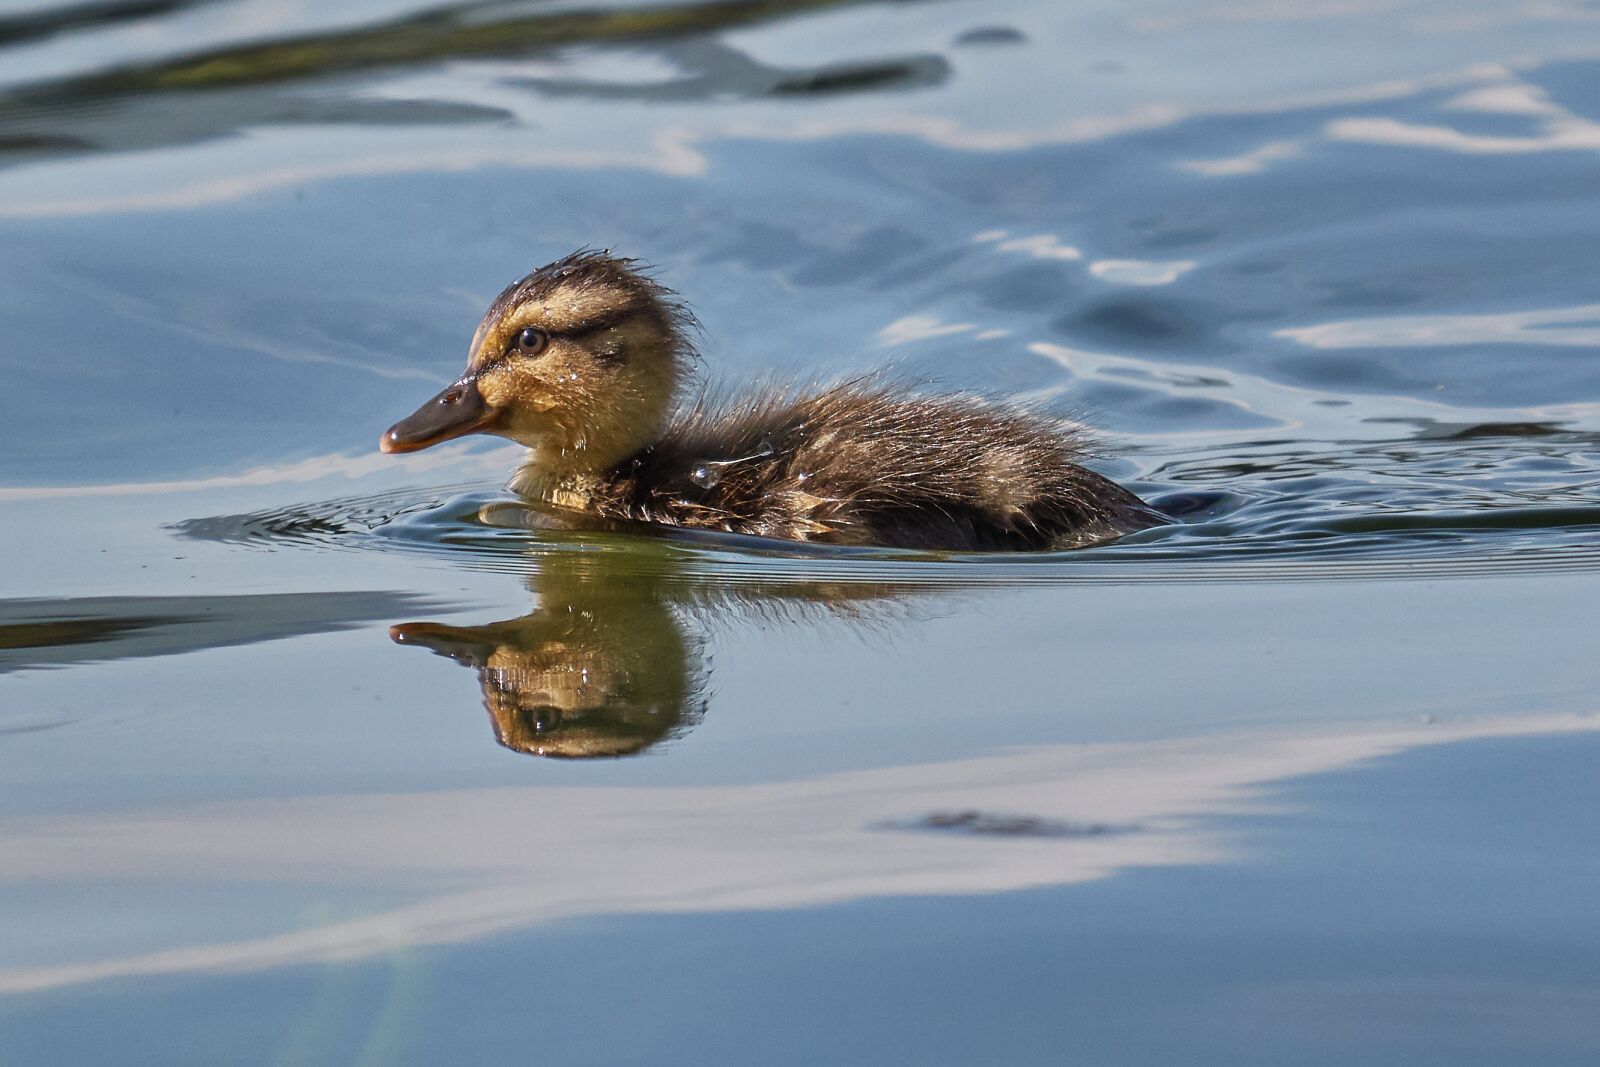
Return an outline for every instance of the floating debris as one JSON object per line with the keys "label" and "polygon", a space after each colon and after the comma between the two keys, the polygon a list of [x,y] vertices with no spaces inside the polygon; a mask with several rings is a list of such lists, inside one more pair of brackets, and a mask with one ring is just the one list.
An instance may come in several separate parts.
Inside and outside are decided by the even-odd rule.
{"label": "floating debris", "polygon": [[1080,823],[1034,816],[993,813],[974,810],[935,812],[919,818],[876,824],[875,829],[945,832],[972,835],[1007,837],[1067,838],[1095,837],[1134,832],[1137,826],[1096,823]]}

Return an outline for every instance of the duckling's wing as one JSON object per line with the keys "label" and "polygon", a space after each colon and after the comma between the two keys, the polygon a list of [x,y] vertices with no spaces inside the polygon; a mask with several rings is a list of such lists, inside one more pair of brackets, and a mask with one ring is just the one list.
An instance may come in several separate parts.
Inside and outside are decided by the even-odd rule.
{"label": "duckling's wing", "polygon": [[1153,512],[1131,493],[1082,466],[1090,447],[1083,429],[1038,414],[965,396],[910,396],[868,384],[853,383],[822,393],[807,406],[808,433],[799,458],[841,504],[827,521],[856,543],[978,551],[1060,548],[1092,543],[1153,524]]}
{"label": "duckling's wing", "polygon": [[1088,451],[1082,431],[1048,418],[962,396],[913,396],[865,378],[809,393],[757,392],[720,403],[700,400],[653,445],[619,469],[615,504],[631,518],[795,540],[966,551],[1032,550],[1089,544],[1162,521],[1142,500],[1079,464]]}

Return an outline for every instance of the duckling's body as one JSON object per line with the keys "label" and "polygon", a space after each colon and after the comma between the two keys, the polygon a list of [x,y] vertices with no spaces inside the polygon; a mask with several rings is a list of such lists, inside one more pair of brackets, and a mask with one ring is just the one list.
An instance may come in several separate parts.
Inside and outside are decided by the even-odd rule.
{"label": "duckling's body", "polygon": [[502,293],[480,324],[466,376],[383,436],[384,451],[410,451],[467,432],[493,432],[530,445],[529,457],[513,477],[510,488],[528,497],[597,516],[808,542],[970,551],[1069,548],[1102,541],[1167,521],[1132,493],[1080,465],[1087,448],[1082,430],[1036,414],[955,396],[915,396],[864,380],[807,393],[761,395],[714,405],[702,400],[677,416],[670,414],[689,350],[684,333],[691,320],[670,293],[624,260],[584,252],[534,272]]}
{"label": "duckling's body", "polygon": [[809,542],[961,550],[1021,550],[1068,547],[1102,541],[1160,520],[1136,496],[1073,462],[1081,455],[1076,435],[1034,416],[988,407],[966,398],[902,396],[883,387],[853,382],[808,395],[768,397],[698,408],[671,424],[657,441],[608,471],[590,490],[588,509],[608,517]]}

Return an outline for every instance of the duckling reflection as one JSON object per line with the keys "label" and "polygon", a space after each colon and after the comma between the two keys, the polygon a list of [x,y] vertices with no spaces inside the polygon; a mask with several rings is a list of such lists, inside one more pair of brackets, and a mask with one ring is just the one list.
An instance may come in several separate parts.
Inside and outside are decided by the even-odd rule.
{"label": "duckling reflection", "polygon": [[481,626],[462,627],[420,621],[390,628],[396,643],[422,646],[476,670],[497,741],[508,749],[532,755],[573,759],[630,756],[694,725],[704,708],[701,641],[663,598],[660,581],[607,576],[603,569],[560,561],[544,566],[532,580],[540,605],[529,615]]}
{"label": "duckling reflection", "polygon": [[607,566],[617,560],[557,551],[528,580],[538,602],[536,610],[521,617],[478,626],[454,626],[433,622],[413,622],[390,627],[395,643],[423,647],[476,670],[497,742],[523,754],[570,759],[633,756],[691,729],[704,715],[708,677],[705,633],[711,620],[756,619],[764,624],[794,622],[823,615],[875,628],[910,591],[908,587],[809,581],[757,583],[730,588],[692,581],[673,567],[669,555],[654,556],[647,574],[634,567]]}

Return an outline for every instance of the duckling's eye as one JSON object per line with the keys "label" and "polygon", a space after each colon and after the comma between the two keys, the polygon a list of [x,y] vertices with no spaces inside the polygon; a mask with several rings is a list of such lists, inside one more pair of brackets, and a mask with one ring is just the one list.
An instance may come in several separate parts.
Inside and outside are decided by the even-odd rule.
{"label": "duckling's eye", "polygon": [[549,343],[549,336],[546,331],[538,327],[529,326],[522,329],[513,337],[509,350],[511,354],[527,356],[536,356],[542,353]]}

